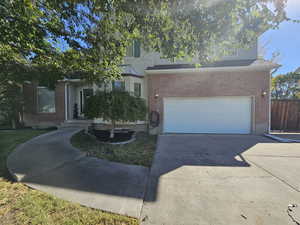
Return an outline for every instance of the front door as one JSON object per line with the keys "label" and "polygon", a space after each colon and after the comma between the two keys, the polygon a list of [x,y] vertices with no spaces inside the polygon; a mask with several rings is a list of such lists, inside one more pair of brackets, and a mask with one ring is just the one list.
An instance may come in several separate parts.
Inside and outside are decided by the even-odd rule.
{"label": "front door", "polygon": [[80,113],[82,117],[84,117],[85,103],[89,97],[93,96],[93,89],[89,88],[85,88],[81,90],[80,93]]}

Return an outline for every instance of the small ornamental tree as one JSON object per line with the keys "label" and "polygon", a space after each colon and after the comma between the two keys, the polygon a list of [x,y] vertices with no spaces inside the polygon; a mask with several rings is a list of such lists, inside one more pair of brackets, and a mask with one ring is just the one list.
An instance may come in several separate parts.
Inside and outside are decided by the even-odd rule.
{"label": "small ornamental tree", "polygon": [[110,92],[102,91],[97,92],[96,95],[90,97],[87,101],[84,111],[85,115],[90,119],[97,118],[101,118],[105,121],[111,121],[111,129],[110,138],[114,138],[114,131],[116,127],[116,122],[135,122],[139,120],[145,120],[147,111],[147,108],[144,99],[136,97],[125,91],[115,90]]}

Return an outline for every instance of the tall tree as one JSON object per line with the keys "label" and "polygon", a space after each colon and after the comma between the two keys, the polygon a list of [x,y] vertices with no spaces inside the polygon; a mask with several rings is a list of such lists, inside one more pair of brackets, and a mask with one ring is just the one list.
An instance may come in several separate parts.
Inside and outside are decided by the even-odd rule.
{"label": "tall tree", "polygon": [[160,52],[163,57],[169,58],[198,57],[200,64],[211,61],[240,47],[247,47],[261,34],[268,29],[277,28],[281,21],[288,20],[284,11],[287,0],[232,0],[226,1],[194,0],[77,0],[1,0],[0,5],[0,85],[4,88],[11,84],[16,87],[25,80],[36,80],[45,85],[53,87],[57,80],[75,73],[80,74],[81,78],[91,82],[106,79],[116,79],[121,73],[119,66],[123,61],[127,48],[133,40],[139,40],[145,49]]}
{"label": "tall tree", "polygon": [[199,0],[122,0],[118,1],[110,0],[78,0],[74,1],[52,0],[3,0],[0,4],[0,30],[1,34],[0,41],[1,51],[15,53],[7,55],[6,61],[15,62],[14,54],[20,54],[30,62],[31,66],[42,67],[42,71],[46,66],[51,65],[51,70],[59,68],[62,77],[66,72],[81,71],[84,77],[89,80],[96,80],[104,77],[115,77],[120,71],[118,66],[122,61],[126,53],[126,49],[133,39],[139,39],[145,49],[157,51],[167,58],[198,57],[201,64],[210,61],[229,52],[235,47],[246,47],[257,38],[260,34],[269,29],[278,27],[279,23],[287,19],[284,9],[287,0],[239,0],[221,1]]}
{"label": "tall tree", "polygon": [[272,98],[277,99],[299,99],[300,97],[300,73],[292,72],[286,74],[277,76],[272,78]]}

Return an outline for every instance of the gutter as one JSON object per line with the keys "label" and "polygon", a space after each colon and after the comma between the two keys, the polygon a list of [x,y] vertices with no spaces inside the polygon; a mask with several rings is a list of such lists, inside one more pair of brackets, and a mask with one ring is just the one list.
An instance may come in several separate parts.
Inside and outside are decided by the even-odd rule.
{"label": "gutter", "polygon": [[269,71],[275,68],[277,68],[281,66],[281,65],[274,63],[266,61],[260,62],[260,59],[259,61],[255,61],[255,62],[248,66],[237,66],[217,67],[207,67],[191,68],[187,68],[167,69],[147,70],[145,70],[146,74],[152,75],[159,74],[180,74],[184,73],[191,74],[205,72],[209,72],[236,71],[256,71],[254,70],[263,71]]}
{"label": "gutter", "polygon": [[71,79],[65,78],[62,80],[58,80],[58,82],[81,82],[84,80],[78,79]]}

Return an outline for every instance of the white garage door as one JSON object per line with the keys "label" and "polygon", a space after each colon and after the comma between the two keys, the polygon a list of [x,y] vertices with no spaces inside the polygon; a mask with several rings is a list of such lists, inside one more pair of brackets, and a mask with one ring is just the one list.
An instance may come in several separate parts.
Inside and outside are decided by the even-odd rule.
{"label": "white garage door", "polygon": [[251,132],[251,97],[209,97],[205,98],[164,98],[164,120],[163,129],[165,133],[221,133],[243,134],[247,134]]}

